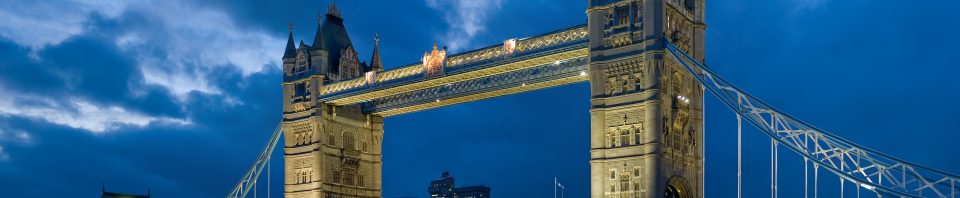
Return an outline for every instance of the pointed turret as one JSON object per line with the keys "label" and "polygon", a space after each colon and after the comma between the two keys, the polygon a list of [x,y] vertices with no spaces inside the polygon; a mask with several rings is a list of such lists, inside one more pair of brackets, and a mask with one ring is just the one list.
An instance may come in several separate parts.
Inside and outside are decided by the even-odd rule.
{"label": "pointed turret", "polygon": [[292,19],[291,21],[288,29],[289,31],[288,40],[285,51],[283,57],[284,58],[295,58],[296,54],[296,48],[293,37],[293,28]]}
{"label": "pointed turret", "polygon": [[348,46],[352,46],[352,43],[344,25],[344,20],[341,16],[335,2],[330,5],[328,11],[323,18],[323,22],[321,26],[322,31],[320,33],[323,42],[322,46],[328,53],[326,72],[335,74],[339,73],[338,69],[340,64],[341,52]]}
{"label": "pointed turret", "polygon": [[336,1],[333,1],[331,5],[328,8],[328,13],[326,14],[331,15],[339,18],[343,18],[341,16],[340,10],[336,7]]}
{"label": "pointed turret", "polygon": [[321,16],[317,16],[317,30],[315,35],[315,39],[312,45],[313,48],[318,50],[321,49],[325,48],[324,44],[322,28],[322,24],[323,22]]}
{"label": "pointed turret", "polygon": [[285,51],[282,59],[283,67],[285,75],[289,75],[292,74],[294,65],[296,62],[297,50],[293,36],[293,25],[291,20],[288,27],[289,33]]}
{"label": "pointed turret", "polygon": [[380,41],[378,34],[375,34],[374,41],[375,41],[375,45],[373,50],[373,54],[370,62],[371,70],[379,72],[383,70],[383,68],[379,51],[379,39]]}

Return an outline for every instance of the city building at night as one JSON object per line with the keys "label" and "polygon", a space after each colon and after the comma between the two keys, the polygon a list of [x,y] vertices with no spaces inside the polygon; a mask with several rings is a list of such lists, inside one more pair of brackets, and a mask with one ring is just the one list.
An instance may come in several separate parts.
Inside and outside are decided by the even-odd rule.
{"label": "city building at night", "polygon": [[112,192],[107,192],[105,188],[105,185],[103,185],[101,194],[101,198],[150,198],[150,192],[148,188],[147,193],[148,194],[144,195],[128,194]]}
{"label": "city building at night", "polygon": [[490,188],[482,185],[459,187],[455,187],[454,177],[450,176],[449,172],[444,172],[441,178],[436,180],[431,181],[428,191],[430,193],[430,197],[435,198],[490,198]]}

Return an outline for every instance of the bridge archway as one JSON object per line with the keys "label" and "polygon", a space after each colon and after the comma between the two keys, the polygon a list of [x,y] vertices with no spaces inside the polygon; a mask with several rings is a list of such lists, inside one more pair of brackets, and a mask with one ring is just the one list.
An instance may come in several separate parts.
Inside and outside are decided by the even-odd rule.
{"label": "bridge archway", "polygon": [[668,198],[691,198],[689,188],[686,180],[681,177],[672,177],[667,183],[665,188],[663,197]]}

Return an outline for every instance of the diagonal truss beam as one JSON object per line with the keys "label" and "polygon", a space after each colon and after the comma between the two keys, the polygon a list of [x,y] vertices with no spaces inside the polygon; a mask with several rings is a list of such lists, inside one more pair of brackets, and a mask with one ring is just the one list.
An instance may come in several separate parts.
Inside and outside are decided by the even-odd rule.
{"label": "diagonal truss beam", "polygon": [[253,164],[229,193],[225,198],[239,198],[246,197],[249,192],[255,186],[260,175],[269,162],[272,154],[283,133],[282,122],[276,128],[261,153]]}
{"label": "diagonal truss beam", "polygon": [[918,197],[929,196],[947,198],[952,198],[958,194],[960,179],[955,175],[902,160],[855,144],[811,125],[782,112],[741,90],[719,76],[712,70],[680,50],[669,41],[665,41],[666,51],[704,86],[732,110],[758,129],[796,153],[837,175],[843,180],[855,183],[857,187],[867,189],[882,195],[889,195],[901,197]]}

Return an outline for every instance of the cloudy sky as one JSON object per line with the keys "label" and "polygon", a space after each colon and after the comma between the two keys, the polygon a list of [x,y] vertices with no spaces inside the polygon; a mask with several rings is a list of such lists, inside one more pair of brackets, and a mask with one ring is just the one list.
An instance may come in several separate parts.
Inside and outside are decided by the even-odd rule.
{"label": "cloudy sky", "polygon": [[[316,15],[325,12],[329,1],[313,0],[260,1],[246,0],[187,1],[183,0],[89,1],[63,0],[46,1],[0,0],[0,197],[96,197],[105,183],[108,190],[144,194],[148,186],[156,197],[222,197],[249,166],[280,117],[280,61],[290,19],[294,22],[296,39],[311,43],[317,24]],[[708,0],[707,64],[738,86],[799,118],[857,143],[901,158],[960,174],[960,129],[960,83],[955,76],[960,70],[960,29],[955,9],[960,2],[947,0],[909,2],[888,0]],[[384,152],[384,197],[426,197],[426,184],[444,171],[451,171],[461,185],[483,184],[492,187],[494,197],[543,197],[550,193],[555,175],[565,184],[571,197],[585,197],[589,194],[588,135],[588,87],[583,83],[387,118]],[[383,62],[390,68],[415,62],[435,41],[457,52],[584,23],[586,2],[573,0],[421,0],[399,1],[345,0],[338,2],[353,42],[364,60],[369,60],[375,32],[380,34]],[[735,117],[713,98],[707,99],[706,193],[723,197],[735,196]],[[745,193],[760,197],[769,194],[769,140],[754,130],[745,130],[745,155],[744,175]],[[781,152],[784,187],[802,180],[802,161],[794,154]],[[271,169],[274,196],[282,192],[280,160]],[[780,187],[784,195],[801,193],[802,188]]]}

